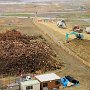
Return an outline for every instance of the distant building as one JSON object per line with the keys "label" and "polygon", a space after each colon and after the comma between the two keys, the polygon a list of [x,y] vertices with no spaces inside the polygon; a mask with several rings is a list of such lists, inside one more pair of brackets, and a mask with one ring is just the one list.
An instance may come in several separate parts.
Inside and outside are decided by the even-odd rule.
{"label": "distant building", "polygon": [[40,90],[40,82],[37,80],[30,80],[28,81],[20,82],[20,90]]}
{"label": "distant building", "polygon": [[40,90],[53,90],[55,88],[59,88],[60,84],[58,81],[60,78],[60,77],[53,73],[49,74],[47,74],[39,75],[35,76],[38,81],[39,79],[41,86],[40,84],[41,88]]}
{"label": "distant building", "polygon": [[53,73],[49,74],[44,74],[35,76],[35,78],[33,79],[29,76],[23,76],[19,81],[18,79],[17,83],[13,83],[8,85],[7,88],[7,90],[59,90],[57,89],[61,86],[60,81],[59,83],[60,77],[59,76]]}

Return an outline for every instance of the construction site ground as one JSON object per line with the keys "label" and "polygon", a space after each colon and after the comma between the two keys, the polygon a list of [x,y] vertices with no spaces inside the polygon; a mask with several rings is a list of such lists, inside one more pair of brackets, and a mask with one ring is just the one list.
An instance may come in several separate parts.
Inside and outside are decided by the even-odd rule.
{"label": "construction site ground", "polygon": [[[3,31],[9,30],[13,28],[14,28],[23,33],[29,35],[42,34],[47,41],[54,50],[57,55],[57,60],[61,60],[65,66],[66,67],[59,71],[56,71],[56,75],[57,74],[61,77],[68,75],[72,76],[76,79],[79,80],[80,84],[79,86],[68,87],[66,88],[62,88],[59,90],[90,90],[90,67],[88,67],[85,65],[83,63],[73,56],[72,56],[63,50],[60,45],[62,43],[66,43],[65,40],[65,33],[66,31],[59,30],[57,26],[56,26],[54,22],[54,24],[52,23],[38,23],[34,22],[34,24],[31,20],[27,19],[22,20],[20,19],[10,19],[8,20],[9,19],[2,21],[1,25],[0,26],[0,32],[5,32]],[[12,24],[14,25],[10,25],[6,24],[10,21],[15,22],[17,22]],[[89,35],[86,36],[89,37]],[[73,38],[72,36],[71,38]]]}
{"label": "construction site ground", "polygon": [[[51,46],[52,44],[54,48],[57,53],[57,54],[60,59],[61,57],[63,61],[66,65],[66,68],[62,71],[56,73],[62,77],[66,75],[69,75],[74,77],[78,80],[80,81],[80,86],[73,87],[61,89],[62,90],[89,90],[90,88],[90,79],[89,81],[90,75],[90,68],[86,66],[80,61],[74,57],[70,55],[66,52],[60,47],[61,45],[59,44],[63,43],[67,43],[65,41],[65,34],[67,31],[69,32],[70,32],[71,26],[69,28],[69,30],[67,30],[68,31],[58,28],[55,23],[45,23],[41,22],[43,23],[38,23],[37,25],[45,34],[50,36],[50,38],[54,41],[53,44],[51,42]],[[89,35],[83,34],[87,36],[86,38],[89,39],[90,37]],[[74,36],[70,36],[71,38],[75,38]],[[88,59],[89,61],[89,58]]]}
{"label": "construction site ground", "polygon": [[69,41],[71,42],[67,43],[66,42],[65,37],[66,33],[68,33],[72,32],[72,30],[73,26],[68,23],[67,25],[67,29],[64,29],[58,28],[56,22],[42,22],[40,23],[44,25],[44,26],[49,28],[53,30],[49,31],[53,33],[51,34],[55,35],[53,36],[58,38],[56,39],[61,42],[70,49],[77,55],[83,59],[87,62],[90,63],[90,50],[89,52],[90,48],[89,46],[90,44],[90,34],[88,34],[84,31],[83,33],[80,33],[84,35],[84,40],[78,40],[74,38],[76,38],[75,35],[70,35],[69,37]]}

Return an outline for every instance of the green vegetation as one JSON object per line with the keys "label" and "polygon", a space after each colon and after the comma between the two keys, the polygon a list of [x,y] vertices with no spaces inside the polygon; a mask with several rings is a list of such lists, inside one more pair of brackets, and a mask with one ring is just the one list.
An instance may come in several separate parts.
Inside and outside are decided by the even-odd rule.
{"label": "green vegetation", "polygon": [[83,12],[79,13],[70,13],[66,12],[68,13],[62,13],[56,17],[58,18],[62,18],[75,19],[79,19],[90,18],[90,14],[88,13],[81,13]]}
{"label": "green vegetation", "polygon": [[86,29],[85,28],[90,26],[90,22],[89,22],[86,20],[84,19],[90,19],[90,14],[88,13],[70,13],[66,12],[68,13],[62,13],[58,16],[56,17],[59,18],[65,18],[67,23],[68,23],[73,26],[75,25],[79,25],[82,29]]}
{"label": "green vegetation", "polygon": [[9,26],[10,25],[7,26],[3,25],[5,26],[0,26],[0,31],[4,30],[3,31],[9,30],[16,29],[19,27],[13,25]]}
{"label": "green vegetation", "polygon": [[82,28],[89,27],[90,26],[90,22],[87,22],[83,20],[79,20],[75,19],[77,20],[69,20],[68,23],[73,26],[76,25],[78,25]]}
{"label": "green vegetation", "polygon": [[28,13],[6,13],[2,15],[5,16],[15,16],[26,17],[30,17],[32,15]]}
{"label": "green vegetation", "polygon": [[69,18],[67,19],[73,18],[71,19],[76,18],[78,17],[77,14],[73,13],[62,13],[56,17],[59,18]]}
{"label": "green vegetation", "polygon": [[82,14],[81,17],[86,18],[90,18],[90,13],[86,13],[88,14]]}

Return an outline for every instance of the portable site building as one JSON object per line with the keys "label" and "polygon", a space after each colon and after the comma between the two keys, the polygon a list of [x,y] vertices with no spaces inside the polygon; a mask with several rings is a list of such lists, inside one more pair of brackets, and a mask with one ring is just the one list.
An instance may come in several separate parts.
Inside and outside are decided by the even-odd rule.
{"label": "portable site building", "polygon": [[28,80],[30,81],[25,81],[20,83],[20,90],[40,90],[40,82],[37,80]]}
{"label": "portable site building", "polygon": [[61,85],[58,80],[60,80],[60,77],[53,73],[49,74],[47,74],[39,75],[35,76],[37,80],[39,80],[41,85],[39,86],[41,86],[40,89],[41,90],[53,90],[55,88],[59,88],[60,84]]}

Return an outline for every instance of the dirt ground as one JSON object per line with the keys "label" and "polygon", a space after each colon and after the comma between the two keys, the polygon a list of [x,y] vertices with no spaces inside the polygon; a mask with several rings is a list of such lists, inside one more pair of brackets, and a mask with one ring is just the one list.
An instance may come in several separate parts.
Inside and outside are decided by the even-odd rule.
{"label": "dirt ground", "polygon": [[[60,42],[62,41],[63,42],[62,40],[64,40],[64,35],[55,30],[51,28],[46,26],[46,25],[41,24],[37,24],[38,27],[53,39],[55,43],[52,44],[52,48],[53,46],[55,50],[56,51],[59,58],[62,58],[63,61],[66,65],[66,69],[65,69],[62,71],[56,73],[62,77],[66,75],[68,75],[72,76],[78,80],[80,81],[80,86],[77,86],[68,88],[60,89],[63,90],[89,90],[90,88],[90,79],[89,81],[90,75],[90,68],[84,65],[84,64],[74,57],[65,52],[60,46]],[[59,45],[54,44],[56,43]]]}
{"label": "dirt ground", "polygon": [[[1,24],[0,28],[0,32],[3,32],[7,30],[12,28],[16,28],[19,32],[20,31],[25,34],[29,35],[42,34],[47,41],[53,49],[57,55],[57,60],[61,60],[65,66],[65,68],[61,71],[56,72],[56,74],[57,74],[61,77],[68,75],[72,76],[76,79],[80,81],[80,84],[81,85],[72,87],[60,89],[61,90],[90,90],[90,68],[83,64],[79,60],[74,57],[70,55],[66,52],[60,47],[60,43],[63,42],[65,43],[65,38],[64,34],[62,34],[57,30],[47,26],[43,24],[37,23],[35,24],[30,21],[32,20],[26,19],[23,20],[19,19],[20,20],[14,19],[10,19],[8,20],[7,18],[7,23],[6,24],[6,20],[3,24]],[[16,24],[11,25],[11,26],[7,24],[8,22],[9,21],[11,21],[14,20],[18,21],[18,24],[16,21]]]}
{"label": "dirt ground", "polygon": [[[66,46],[69,48],[80,57],[82,58],[89,63],[90,63],[90,50],[89,52],[90,48],[89,44],[90,46],[90,40],[85,40],[87,39],[83,40],[80,40],[74,39],[72,40],[68,43],[66,43]],[[79,42],[79,43],[78,44],[78,42]]]}
{"label": "dirt ground", "polygon": [[89,44],[90,46],[89,42],[90,44],[90,34],[88,34],[84,33],[86,32],[80,33],[84,35],[84,40],[78,40],[74,38],[76,38],[75,35],[70,35],[69,37],[69,41],[71,42],[67,43],[66,44],[65,37],[66,33],[68,33],[72,32],[72,28],[73,26],[69,24],[66,26],[68,26],[67,29],[64,29],[58,28],[55,22],[52,23],[48,22],[46,23],[42,22],[42,24],[50,28],[51,30],[52,28],[52,33],[53,33],[56,38],[57,36],[57,40],[63,43],[64,44],[74,52],[75,52],[75,54],[79,56],[86,61],[90,63],[90,49]]}

